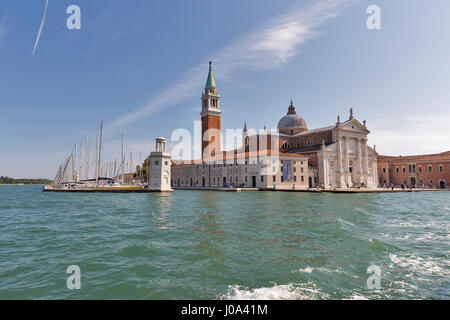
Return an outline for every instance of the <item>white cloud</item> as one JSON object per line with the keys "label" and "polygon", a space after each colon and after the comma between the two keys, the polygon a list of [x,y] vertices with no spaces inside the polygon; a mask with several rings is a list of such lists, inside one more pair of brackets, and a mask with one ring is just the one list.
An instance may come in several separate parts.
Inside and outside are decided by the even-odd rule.
{"label": "white cloud", "polygon": [[44,11],[40,26],[38,30],[37,36],[35,42],[32,53],[32,55],[34,55],[36,51],[43,28],[43,26],[44,26],[47,13],[48,4],[48,0],[46,0],[45,5]]}
{"label": "white cloud", "polygon": [[397,119],[396,123],[387,123],[384,121],[377,120],[371,128],[372,132],[369,137],[371,145],[376,144],[378,153],[389,155],[409,155],[435,153],[450,151],[450,132],[448,129],[450,121],[450,113],[444,113],[438,116],[437,115],[417,114],[401,119]]}
{"label": "white cloud", "polygon": [[[320,0],[308,7],[298,6],[291,7],[288,13],[279,15],[270,20],[264,25],[247,34],[242,36],[234,42],[211,55],[215,65],[215,78],[220,79],[231,79],[237,71],[254,69],[258,70],[275,68],[287,63],[299,53],[300,46],[310,39],[317,37],[319,33],[316,29],[322,24],[331,18],[335,17],[345,6],[355,2],[355,0]],[[201,90],[205,80],[205,63],[190,69],[142,107],[125,114],[114,121],[106,128],[106,132],[110,133],[135,121],[155,113],[163,109],[183,102],[195,96]]]}

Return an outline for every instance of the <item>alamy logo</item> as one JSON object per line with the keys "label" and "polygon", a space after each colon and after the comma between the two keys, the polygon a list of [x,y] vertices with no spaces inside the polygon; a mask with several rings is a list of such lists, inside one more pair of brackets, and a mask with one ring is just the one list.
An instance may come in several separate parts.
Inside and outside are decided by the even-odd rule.
{"label": "alamy logo", "polygon": [[67,7],[66,13],[71,15],[67,18],[66,25],[69,30],[73,30],[75,29],[80,30],[81,28],[81,10],[79,6],[77,5],[69,5],[71,6]]}
{"label": "alamy logo", "polygon": [[81,271],[78,265],[72,265],[67,268],[66,272],[67,274],[71,274],[67,279],[67,280],[66,284],[68,289],[72,290],[73,289],[81,289]]}
{"label": "alamy logo", "polygon": [[375,265],[372,265],[367,268],[367,272],[368,274],[372,274],[367,280],[367,286],[368,290],[381,289],[381,268]]}
{"label": "alamy logo", "polygon": [[381,28],[381,10],[379,6],[375,5],[371,5],[367,8],[366,13],[370,15],[367,20],[367,28],[370,30],[380,30]]}

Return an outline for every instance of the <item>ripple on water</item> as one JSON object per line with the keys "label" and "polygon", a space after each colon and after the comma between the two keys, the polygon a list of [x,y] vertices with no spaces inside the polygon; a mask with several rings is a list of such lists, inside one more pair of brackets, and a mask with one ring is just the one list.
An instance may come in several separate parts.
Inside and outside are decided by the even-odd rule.
{"label": "ripple on water", "polygon": [[[449,223],[450,219],[450,193],[357,194],[351,195],[263,192],[231,193],[179,191],[169,194],[60,194],[42,193],[40,187],[0,187],[0,298],[101,299],[205,299],[378,299],[421,298],[450,299]],[[80,265],[82,276],[82,289],[75,292],[66,289],[67,266]],[[367,290],[367,269],[371,264],[381,267],[381,290]]]}

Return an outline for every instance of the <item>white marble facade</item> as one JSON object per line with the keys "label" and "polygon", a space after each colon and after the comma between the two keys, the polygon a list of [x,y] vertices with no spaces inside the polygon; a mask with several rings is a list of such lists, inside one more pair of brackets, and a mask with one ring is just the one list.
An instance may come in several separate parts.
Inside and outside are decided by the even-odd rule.
{"label": "white marble facade", "polygon": [[377,181],[377,153],[367,145],[367,136],[370,132],[367,128],[355,119],[352,119],[344,123],[338,125],[332,131],[333,139],[334,143],[322,146],[322,150],[318,151],[318,174],[319,186],[326,188],[336,188],[359,187],[376,188],[378,184]]}

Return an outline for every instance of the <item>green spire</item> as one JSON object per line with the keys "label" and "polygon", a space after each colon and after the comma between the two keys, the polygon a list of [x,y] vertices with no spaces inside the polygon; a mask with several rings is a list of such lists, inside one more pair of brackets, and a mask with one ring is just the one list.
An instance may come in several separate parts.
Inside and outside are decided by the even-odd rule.
{"label": "green spire", "polygon": [[209,65],[209,71],[208,78],[206,84],[205,89],[208,88],[216,88],[214,78],[212,72],[212,63],[210,60]]}

